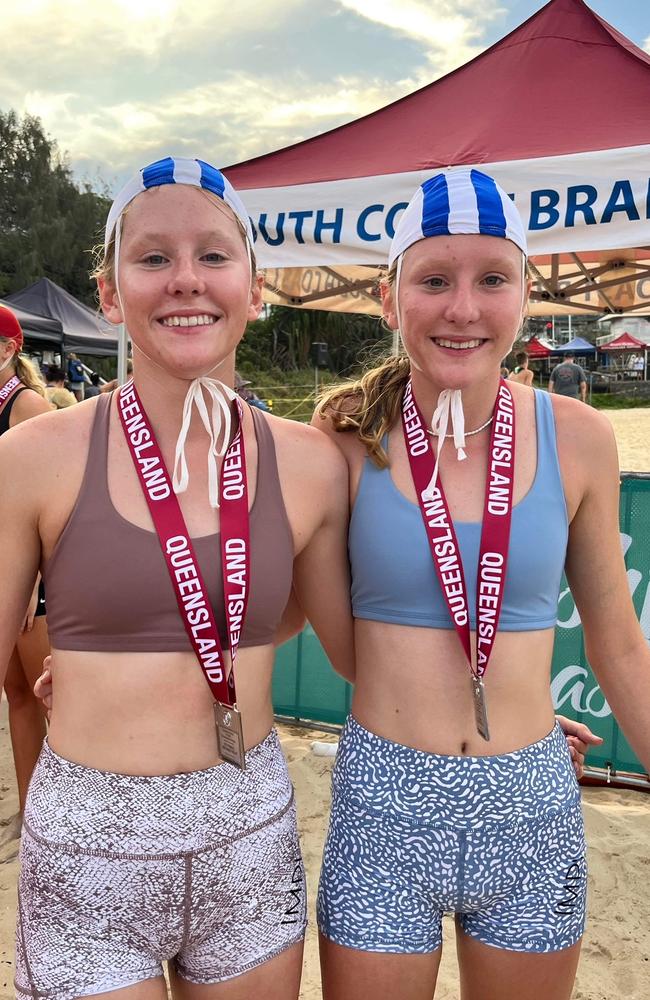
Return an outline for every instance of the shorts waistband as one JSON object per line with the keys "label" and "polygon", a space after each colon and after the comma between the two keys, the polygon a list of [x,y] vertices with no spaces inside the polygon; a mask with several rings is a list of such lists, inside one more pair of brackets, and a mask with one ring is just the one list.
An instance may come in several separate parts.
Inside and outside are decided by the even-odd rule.
{"label": "shorts waistband", "polygon": [[371,812],[396,816],[411,823],[469,828],[525,822],[569,809],[579,801],[579,791],[565,737],[558,724],[541,740],[509,753],[489,756],[459,756],[434,754],[396,743],[367,730],[350,715],[342,733],[333,778],[334,792]]}
{"label": "shorts waistband", "polygon": [[243,772],[227,763],[181,774],[150,776],[128,775],[91,768],[62,758],[45,741],[31,781],[25,812],[25,828],[37,839],[60,845],[77,845],[82,851],[126,855],[172,855],[198,851],[220,842],[238,839],[282,814],[293,802],[293,790],[277,732],[273,729],[264,740],[246,753],[246,768]]}

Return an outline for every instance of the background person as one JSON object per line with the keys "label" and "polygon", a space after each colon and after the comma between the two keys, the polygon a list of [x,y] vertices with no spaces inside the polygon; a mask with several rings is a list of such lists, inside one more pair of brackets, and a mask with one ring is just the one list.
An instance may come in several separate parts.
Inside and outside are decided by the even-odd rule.
{"label": "background person", "polygon": [[587,380],[584,371],[575,361],[574,353],[568,353],[563,361],[552,370],[549,382],[549,392],[581,400],[586,403]]}
{"label": "background person", "polygon": [[100,394],[100,377],[98,372],[92,372],[90,376],[90,385],[85,386],[85,398],[93,398]]}
{"label": "background person", "polygon": [[515,356],[516,365],[512,373],[507,376],[510,381],[514,381],[527,386],[532,386],[534,379],[534,373],[528,368],[529,362],[528,354],[524,351],[520,351]]}
{"label": "background person", "polygon": [[83,366],[75,353],[69,353],[67,363],[67,379],[69,384],[70,390],[74,395],[77,401],[83,401],[84,397],[85,383],[85,375]]}
{"label": "background person", "polygon": [[73,405],[77,402],[77,396],[65,387],[66,376],[63,370],[51,364],[47,370],[46,379],[46,397],[53,407],[58,410],[65,409]]}
{"label": "background person", "polygon": [[[8,704],[9,726],[18,788],[19,812],[9,823],[3,837],[4,841],[19,836],[29,782],[46,732],[44,713],[33,692],[34,683],[41,671],[42,658],[49,652],[44,590],[39,577],[30,598],[27,613],[24,618],[16,644],[10,654],[4,684]],[[45,388],[39,372],[31,361],[20,353],[23,345],[23,333],[15,314],[7,307],[0,305],[0,389],[10,393],[0,404],[0,435],[35,416],[49,411],[50,407],[45,398]],[[12,391],[11,383],[17,383]]]}

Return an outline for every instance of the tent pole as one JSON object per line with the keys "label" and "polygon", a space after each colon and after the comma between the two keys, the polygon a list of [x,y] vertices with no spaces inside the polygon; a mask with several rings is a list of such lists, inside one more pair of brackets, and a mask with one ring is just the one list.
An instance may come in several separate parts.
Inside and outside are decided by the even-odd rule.
{"label": "tent pole", "polygon": [[127,380],[128,337],[128,333],[125,324],[120,324],[118,330],[118,361],[117,372],[118,384],[123,385]]}

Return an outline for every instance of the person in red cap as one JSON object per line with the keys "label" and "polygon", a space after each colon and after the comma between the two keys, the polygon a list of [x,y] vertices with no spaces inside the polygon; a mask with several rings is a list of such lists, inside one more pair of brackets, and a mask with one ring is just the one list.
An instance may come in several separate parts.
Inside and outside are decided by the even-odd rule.
{"label": "person in red cap", "polygon": [[[33,685],[39,674],[43,656],[49,652],[44,595],[40,581],[35,588],[21,632],[10,658],[4,687],[9,707],[9,722],[19,795],[19,814],[6,830],[4,836],[6,840],[19,835],[23,810],[30,778],[45,734],[45,720],[40,706],[33,694]],[[44,384],[37,369],[30,360],[20,354],[23,344],[23,332],[16,316],[9,308],[0,304],[0,436],[14,426],[51,408],[45,398]]]}

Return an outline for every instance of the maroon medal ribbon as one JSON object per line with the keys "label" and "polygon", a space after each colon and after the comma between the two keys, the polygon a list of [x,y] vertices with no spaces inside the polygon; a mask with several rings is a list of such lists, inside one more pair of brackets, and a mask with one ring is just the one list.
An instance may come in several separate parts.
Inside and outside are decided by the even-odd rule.
{"label": "maroon medal ribbon", "polygon": [[440,586],[457,634],[467,658],[471,671],[477,727],[480,734],[489,741],[483,681],[495,640],[505,586],[511,522],[515,460],[515,416],[512,395],[505,381],[500,379],[491,432],[488,469],[477,578],[476,623],[477,649],[475,667],[472,658],[467,591],[458,541],[442,484],[439,478],[430,496],[426,493],[436,464],[431,444],[420,410],[414,399],[410,380],[406,388],[402,405],[402,423],[407,452],[418,501]]}
{"label": "maroon medal ribbon", "polygon": [[0,389],[0,412],[4,407],[4,405],[14,393],[22,384],[22,383],[18,376],[14,374]]}
{"label": "maroon medal ribbon", "polygon": [[220,475],[220,521],[222,568],[226,617],[230,643],[231,669],[227,676],[221,641],[205,584],[177,497],[153,431],[134,384],[131,380],[119,389],[118,396],[118,413],[135,468],[157,533],[185,628],[206,680],[214,697],[219,751],[223,758],[242,767],[244,750],[240,716],[236,704],[234,665],[246,613],[250,586],[250,540],[247,479],[243,430],[243,408],[239,399],[235,399],[239,420],[238,429],[223,459]]}

